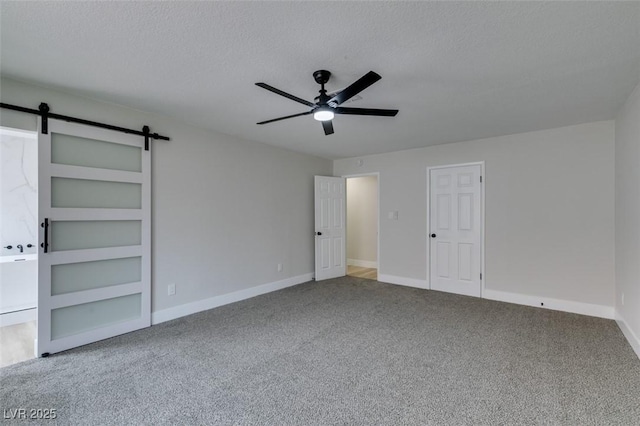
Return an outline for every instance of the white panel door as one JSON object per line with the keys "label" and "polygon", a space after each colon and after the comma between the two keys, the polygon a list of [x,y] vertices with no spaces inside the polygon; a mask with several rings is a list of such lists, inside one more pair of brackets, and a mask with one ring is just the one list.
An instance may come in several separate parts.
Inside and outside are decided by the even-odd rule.
{"label": "white panel door", "polygon": [[478,297],[481,297],[482,233],[482,189],[480,165],[471,165],[431,169],[429,174],[430,208],[429,230],[430,234],[430,279],[431,289]]}
{"label": "white panel door", "polygon": [[49,119],[47,134],[39,133],[38,149],[39,175],[39,216],[40,222],[38,278],[38,332],[36,352],[39,356],[57,352],[150,326],[151,224],[151,173],[150,151],[144,151],[144,137]]}
{"label": "white panel door", "polygon": [[340,177],[333,177],[315,176],[315,227],[316,231],[315,242],[315,277],[316,281],[339,277],[346,275],[346,256],[345,249],[346,234],[345,230],[346,206],[346,194],[345,179]]}

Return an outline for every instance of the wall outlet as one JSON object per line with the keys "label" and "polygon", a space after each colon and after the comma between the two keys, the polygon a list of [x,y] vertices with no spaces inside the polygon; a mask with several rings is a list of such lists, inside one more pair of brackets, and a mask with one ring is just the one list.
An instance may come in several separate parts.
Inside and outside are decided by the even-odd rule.
{"label": "wall outlet", "polygon": [[283,268],[283,264],[282,263],[278,263],[277,266],[277,270],[278,272],[282,272]]}
{"label": "wall outlet", "polygon": [[168,295],[170,296],[175,295],[176,291],[175,283],[172,283],[168,285]]}

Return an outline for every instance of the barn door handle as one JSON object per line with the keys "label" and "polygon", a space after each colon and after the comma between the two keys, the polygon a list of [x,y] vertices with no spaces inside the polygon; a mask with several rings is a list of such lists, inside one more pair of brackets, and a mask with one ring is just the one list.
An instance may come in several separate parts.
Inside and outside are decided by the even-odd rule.
{"label": "barn door handle", "polygon": [[434,233],[432,234],[431,235],[432,238],[436,238],[436,234]]}
{"label": "barn door handle", "polygon": [[49,222],[48,218],[44,218],[44,222],[40,225],[44,230],[44,241],[45,242],[41,243],[41,247],[44,249],[44,253],[48,253],[48,247],[49,243],[48,238],[48,232]]}

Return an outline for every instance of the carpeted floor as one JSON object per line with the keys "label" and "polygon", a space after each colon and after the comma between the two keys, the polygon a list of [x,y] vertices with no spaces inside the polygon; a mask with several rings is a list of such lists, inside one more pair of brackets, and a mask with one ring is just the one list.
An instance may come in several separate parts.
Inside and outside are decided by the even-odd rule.
{"label": "carpeted floor", "polygon": [[384,424],[481,425],[635,425],[640,424],[640,362],[613,321],[385,284],[369,280],[347,277],[319,283],[308,283],[180,319],[46,358],[33,360],[1,369],[0,405],[5,414],[16,408],[55,408],[58,424],[99,425],[151,424],[360,425]]}

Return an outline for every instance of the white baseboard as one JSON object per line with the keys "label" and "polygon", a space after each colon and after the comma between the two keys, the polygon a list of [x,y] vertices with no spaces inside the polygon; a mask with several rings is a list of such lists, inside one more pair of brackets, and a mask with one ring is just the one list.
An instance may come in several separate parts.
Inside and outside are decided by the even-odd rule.
{"label": "white baseboard", "polygon": [[626,338],[630,344],[632,348],[640,360],[640,339],[628,325],[622,316],[616,310],[616,321],[619,327]]}
{"label": "white baseboard", "polygon": [[400,285],[419,288],[424,289],[428,289],[426,280],[423,280],[411,278],[396,276],[384,274],[378,274],[378,278],[377,281],[387,283]]}
{"label": "white baseboard", "polygon": [[614,307],[610,306],[592,304],[528,295],[484,289],[482,297],[486,299],[500,301],[522,305],[573,313],[597,317],[609,319],[614,319],[615,314]]}
{"label": "white baseboard", "polygon": [[151,321],[153,325],[214,308],[243,300],[289,287],[306,282],[311,281],[313,277],[313,272],[277,281],[222,295],[161,310],[152,313]]}
{"label": "white baseboard", "polygon": [[7,313],[0,315],[0,327],[18,324],[36,320],[37,318],[37,308],[32,309],[24,310],[16,312]]}
{"label": "white baseboard", "polygon": [[378,266],[376,261],[371,261],[356,259],[347,259],[347,265],[354,266],[369,268],[377,268]]}
{"label": "white baseboard", "polygon": [[[592,304],[520,294],[485,289],[482,294],[482,298],[499,301],[535,307],[591,316],[609,319],[615,319],[615,308],[611,306]],[[378,281],[387,283],[414,287],[424,289],[428,289],[428,282],[425,280],[382,274],[378,274]]]}

